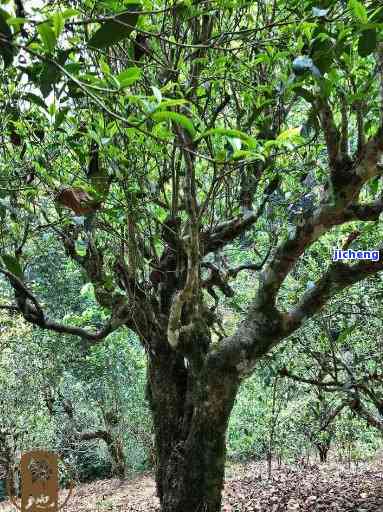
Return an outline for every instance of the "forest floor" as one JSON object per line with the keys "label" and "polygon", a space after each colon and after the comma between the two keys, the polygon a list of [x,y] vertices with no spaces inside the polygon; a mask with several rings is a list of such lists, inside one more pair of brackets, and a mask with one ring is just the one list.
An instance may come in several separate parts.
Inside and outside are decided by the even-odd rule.
{"label": "forest floor", "polygon": [[[228,467],[222,512],[383,512],[383,459],[369,464],[365,463],[351,469],[335,463],[323,465],[315,465],[308,468],[285,466],[279,469],[274,469],[271,480],[266,479],[266,465],[261,462],[252,462],[244,465],[232,464]],[[159,510],[158,501],[155,495],[155,485],[151,474],[146,473],[130,480],[120,481],[115,479],[98,481],[77,487],[72,498],[65,508],[66,512],[155,512]],[[15,509],[4,503],[0,503],[0,512],[7,512]]]}

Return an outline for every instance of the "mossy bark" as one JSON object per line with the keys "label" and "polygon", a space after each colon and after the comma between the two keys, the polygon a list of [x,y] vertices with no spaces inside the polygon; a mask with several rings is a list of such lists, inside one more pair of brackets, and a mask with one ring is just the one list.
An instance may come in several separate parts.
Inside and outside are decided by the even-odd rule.
{"label": "mossy bark", "polygon": [[228,421],[238,387],[237,375],[217,373],[205,368],[194,374],[186,364],[184,358],[170,351],[150,358],[148,374],[148,396],[153,416],[157,459],[156,476],[157,490],[161,505],[161,512],[218,512],[221,508],[221,501],[226,455],[226,434]]}

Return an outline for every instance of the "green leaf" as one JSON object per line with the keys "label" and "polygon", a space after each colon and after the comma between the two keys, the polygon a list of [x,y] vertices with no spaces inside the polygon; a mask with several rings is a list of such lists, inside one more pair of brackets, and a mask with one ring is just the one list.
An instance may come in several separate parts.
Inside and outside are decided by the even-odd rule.
{"label": "green leaf", "polygon": [[[88,44],[89,47],[100,49],[108,48],[109,47],[128,37],[133,30],[138,20],[138,13],[125,12],[118,15],[113,19],[104,23],[93,35]],[[129,6],[129,11],[141,11],[141,4],[133,4]]]}
{"label": "green leaf", "polygon": [[162,94],[160,90],[157,87],[153,86],[152,87],[153,93],[155,97],[156,98],[158,103],[160,104],[162,100]]}
{"label": "green leaf", "polygon": [[116,77],[119,83],[121,88],[123,88],[127,87],[131,85],[141,78],[142,72],[140,68],[136,67],[130,67],[123,71],[118,75]]}
{"label": "green leaf", "polygon": [[370,17],[370,21],[375,22],[382,22],[383,20],[383,7],[379,7],[374,11]]}
{"label": "green leaf", "polygon": [[19,26],[24,24],[28,21],[26,18],[20,17],[9,17],[6,21],[9,26],[14,26],[18,28]]}
{"label": "green leaf", "polygon": [[368,23],[368,16],[367,11],[364,5],[358,0],[349,0],[348,4],[353,14],[354,18],[358,21],[362,23]]}
{"label": "green leaf", "polygon": [[4,62],[4,66],[7,67],[12,64],[15,50],[14,47],[10,46],[6,41],[11,41],[12,36],[12,32],[7,22],[10,16],[7,12],[0,8],[0,37],[5,40],[0,42],[0,54],[3,58]]}
{"label": "green leaf", "polygon": [[161,111],[155,113],[151,116],[154,121],[159,122],[168,121],[172,121],[180,125],[187,130],[189,134],[193,137],[196,135],[196,131],[192,122],[189,118],[184,115],[175,112],[169,111]]}
{"label": "green leaf", "polygon": [[244,150],[236,150],[238,151],[234,151],[231,157],[234,160],[240,160],[248,158],[254,158],[254,156],[253,152]]}
{"label": "green leaf", "polygon": [[252,137],[239,130],[234,129],[230,129],[222,127],[218,127],[209,130],[203,133],[197,140],[204,138],[210,135],[217,135],[240,139],[242,141],[250,148],[255,148],[257,145],[257,140]]}
{"label": "green leaf", "polygon": [[369,183],[369,188],[371,192],[375,195],[378,192],[380,180],[380,177],[379,177],[377,178],[376,178]]}
{"label": "green leaf", "polygon": [[53,30],[56,37],[57,38],[59,37],[65,25],[65,20],[63,16],[60,12],[57,12],[51,17],[52,21]]}
{"label": "green leaf", "polygon": [[51,27],[48,22],[46,22],[39,25],[38,26],[38,30],[39,34],[47,52],[52,52],[55,47],[57,39],[56,35],[52,28]]}
{"label": "green leaf", "polygon": [[77,240],[75,243],[75,249],[77,254],[82,257],[86,255],[88,245],[86,241],[82,240]]}
{"label": "green leaf", "polygon": [[13,274],[21,279],[23,279],[23,272],[20,264],[16,257],[10,255],[4,254],[3,253],[2,258],[2,259],[7,270]]}
{"label": "green leaf", "polygon": [[92,283],[88,282],[81,288],[80,292],[80,296],[83,297],[90,298],[94,298],[94,287]]}
{"label": "green leaf", "polygon": [[79,13],[79,11],[73,8],[67,8],[69,9],[65,9],[61,14],[64,19],[66,19],[77,16]]}
{"label": "green leaf", "polygon": [[69,110],[69,108],[65,108],[56,113],[55,118],[54,129],[56,130],[60,127],[66,116]]}
{"label": "green leaf", "polygon": [[163,100],[161,104],[161,108],[169,108],[175,106],[185,105],[185,104],[189,103],[189,101],[184,99],[170,99],[168,100]]}
{"label": "green leaf", "polygon": [[300,127],[296,127],[294,128],[289,128],[284,131],[280,133],[276,139],[279,142],[285,142],[293,140],[293,141],[299,139],[300,137],[301,128]]}
{"label": "green leaf", "polygon": [[[54,63],[48,62],[43,65],[40,75],[40,89],[44,97],[48,96],[52,90],[54,84],[58,83],[61,77],[61,71]],[[64,50],[58,52],[57,63],[62,66],[64,65],[71,51],[72,50]]]}
{"label": "green leaf", "polygon": [[357,324],[355,323],[342,329],[342,330],[338,336],[337,340],[336,340],[338,344],[339,344],[343,343],[350,334],[354,331],[357,326]]}
{"label": "green leaf", "polygon": [[374,29],[370,30],[364,30],[359,38],[358,45],[358,52],[361,57],[366,57],[370,55],[370,54],[374,52],[377,46],[377,31]]}
{"label": "green leaf", "polygon": [[24,95],[24,99],[46,110],[47,110],[47,107],[43,99],[33,93],[28,93]]}

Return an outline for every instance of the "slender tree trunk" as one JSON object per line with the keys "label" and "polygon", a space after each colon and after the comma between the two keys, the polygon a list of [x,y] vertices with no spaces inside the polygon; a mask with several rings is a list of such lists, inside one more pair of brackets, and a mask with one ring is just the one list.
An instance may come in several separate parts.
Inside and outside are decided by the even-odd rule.
{"label": "slender tree trunk", "polygon": [[228,421],[238,387],[238,376],[218,374],[203,369],[194,376],[182,357],[170,351],[163,352],[150,357],[148,373],[148,395],[153,417],[157,458],[156,482],[158,495],[160,499],[162,512],[220,512],[226,455],[226,433]]}
{"label": "slender tree trunk", "polygon": [[319,458],[321,463],[325,463],[327,462],[328,454],[331,444],[331,442],[322,441],[315,444],[319,454]]}
{"label": "slender tree trunk", "polygon": [[272,408],[270,421],[269,432],[268,448],[267,457],[267,471],[268,479],[271,479],[272,473],[272,463],[274,447],[275,433],[276,428],[278,419],[278,416],[280,411],[276,411],[276,398],[278,378],[275,378],[273,382],[272,404]]}
{"label": "slender tree trunk", "polygon": [[329,447],[323,445],[318,447],[320,462],[322,463],[326,463],[329,449]]}
{"label": "slender tree trunk", "polygon": [[126,463],[124,451],[122,442],[119,438],[114,440],[111,444],[108,444],[108,449],[113,461],[113,472],[119,479],[124,479],[126,475]]}

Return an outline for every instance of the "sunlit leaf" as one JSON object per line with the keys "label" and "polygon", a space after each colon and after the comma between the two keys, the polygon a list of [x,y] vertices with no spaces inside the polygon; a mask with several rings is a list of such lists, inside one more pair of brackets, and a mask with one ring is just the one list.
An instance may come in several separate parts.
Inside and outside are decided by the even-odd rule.
{"label": "sunlit leaf", "polygon": [[57,37],[55,33],[48,22],[43,23],[38,25],[38,30],[39,34],[47,52],[52,52],[55,47],[57,39]]}
{"label": "sunlit leaf", "polygon": [[127,87],[131,85],[141,78],[142,72],[140,68],[136,67],[130,67],[120,73],[116,76],[117,81],[118,81],[121,88],[123,88]]}
{"label": "sunlit leaf", "polygon": [[174,122],[180,125],[187,130],[190,135],[194,137],[196,133],[194,126],[191,120],[187,117],[185,115],[170,111],[158,111],[151,115],[152,119],[157,122],[170,121]]}
{"label": "sunlit leaf", "polygon": [[363,3],[358,0],[349,0],[348,4],[356,20],[364,24],[368,22],[368,18],[367,11]]}
{"label": "sunlit leaf", "polygon": [[239,139],[246,143],[249,148],[255,148],[257,145],[257,140],[252,137],[239,130],[234,129],[230,129],[222,127],[218,127],[209,130],[203,133],[198,139],[204,138],[210,135],[217,135],[235,138]]}

